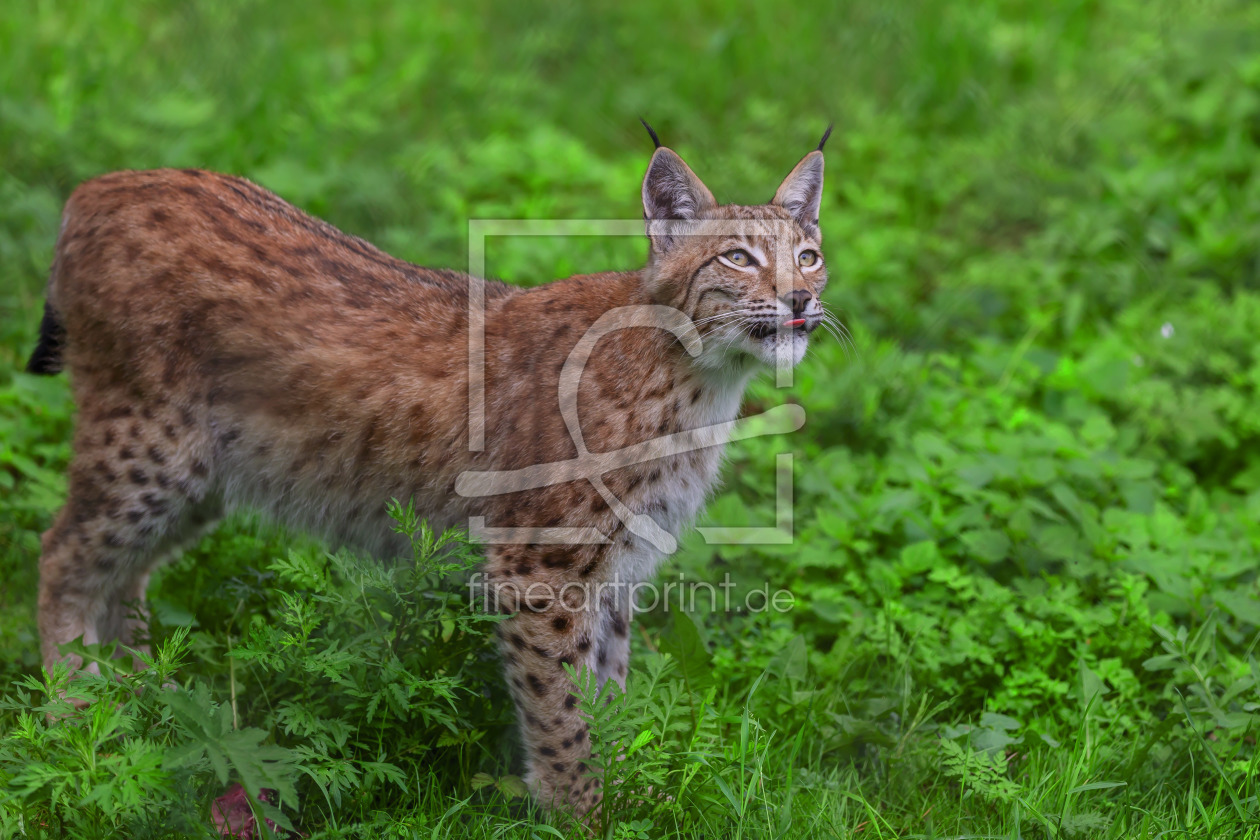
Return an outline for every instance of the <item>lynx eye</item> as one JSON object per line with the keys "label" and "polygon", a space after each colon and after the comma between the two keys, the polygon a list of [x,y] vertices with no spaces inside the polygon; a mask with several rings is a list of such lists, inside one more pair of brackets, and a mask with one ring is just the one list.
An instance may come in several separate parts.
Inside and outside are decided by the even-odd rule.
{"label": "lynx eye", "polygon": [[752,258],[748,252],[742,249],[734,249],[722,255],[728,262],[737,267],[746,267],[753,264]]}
{"label": "lynx eye", "polygon": [[820,260],[818,253],[812,250],[804,250],[798,257],[798,263],[803,267],[809,267],[814,265]]}

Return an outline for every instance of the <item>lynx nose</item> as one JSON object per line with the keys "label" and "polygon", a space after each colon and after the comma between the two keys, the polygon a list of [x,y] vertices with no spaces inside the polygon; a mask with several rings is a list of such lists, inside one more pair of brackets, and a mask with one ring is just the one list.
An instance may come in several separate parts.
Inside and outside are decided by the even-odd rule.
{"label": "lynx nose", "polygon": [[794,316],[800,316],[804,311],[806,307],[813,298],[812,292],[804,289],[796,289],[781,297],[781,299],[784,303],[789,306]]}

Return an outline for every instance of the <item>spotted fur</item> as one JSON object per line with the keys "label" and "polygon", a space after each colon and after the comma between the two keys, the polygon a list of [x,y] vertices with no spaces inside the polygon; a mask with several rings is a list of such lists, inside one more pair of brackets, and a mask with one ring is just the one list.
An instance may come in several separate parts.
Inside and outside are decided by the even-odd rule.
{"label": "spotted fur", "polygon": [[[561,370],[588,327],[615,307],[662,304],[682,311],[703,341],[698,353],[667,331],[643,326],[611,333],[596,344],[577,391],[582,435],[591,452],[604,453],[736,418],[748,377],[767,363],[798,361],[823,314],[818,299],[827,278],[821,259],[808,268],[799,254],[819,251],[818,212],[823,167],[821,150],[807,154],[766,206],[721,206],[674,151],[657,148],[642,186],[651,252],[643,270],[571,277],[528,290],[406,263],[303,213],[247,180],[194,169],[112,173],[80,185],[66,204],[48,291],[47,311],[31,369],[45,374],[67,369],[79,410],[67,503],[41,541],[39,619],[44,663],[52,665],[65,642],[136,641],[146,581],[155,564],[198,537],[227,511],[247,507],[338,542],[387,556],[401,548],[386,522],[385,500],[410,498],[435,526],[465,525],[476,515],[495,528],[595,527],[604,539],[592,545],[499,544],[488,547],[484,574],[511,618],[499,625],[507,679],[519,711],[531,788],[542,803],[586,814],[600,805],[599,785],[585,774],[591,747],[565,664],[624,684],[629,653],[631,605],[620,589],[591,596],[599,582],[647,580],[664,552],[624,523],[585,478],[498,495],[468,496],[455,491],[461,473],[565,462],[579,454],[557,406]],[[702,448],[613,469],[601,477],[615,498],[675,536],[695,517],[718,473],[721,439]],[[468,337],[471,290],[485,298],[485,446],[470,449]],[[798,316],[806,322],[786,331],[777,326]]]}

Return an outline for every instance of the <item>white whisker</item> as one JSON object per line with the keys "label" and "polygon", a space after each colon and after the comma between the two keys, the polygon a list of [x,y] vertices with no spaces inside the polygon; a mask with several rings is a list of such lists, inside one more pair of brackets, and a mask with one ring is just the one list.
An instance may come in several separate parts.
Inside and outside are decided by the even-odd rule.
{"label": "white whisker", "polygon": [[847,359],[856,358],[859,354],[858,349],[850,331],[830,312],[823,310],[821,324],[841,345]]}
{"label": "white whisker", "polygon": [[721,313],[701,319],[693,321],[693,325],[697,327],[701,325],[709,322],[740,315],[744,315],[749,313],[753,310],[747,309],[735,310]]}

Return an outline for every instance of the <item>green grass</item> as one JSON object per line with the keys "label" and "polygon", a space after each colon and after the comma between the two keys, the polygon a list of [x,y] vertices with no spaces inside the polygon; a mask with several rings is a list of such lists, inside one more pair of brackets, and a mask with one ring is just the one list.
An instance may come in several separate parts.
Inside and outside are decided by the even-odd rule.
{"label": "green grass", "polygon": [[[562,837],[572,826],[536,813],[520,793],[520,756],[484,622],[465,613],[457,574],[443,574],[422,544],[410,563],[369,565],[252,521],[234,520],[153,580],[153,669],[73,683],[98,702],[69,718],[39,672],[34,614],[38,537],[61,502],[73,414],[65,382],[18,373],[33,342],[61,204],[78,181],[111,169],[193,164],[238,173],[411,261],[463,268],[469,218],[634,218],[650,145],[636,121],[644,115],[724,201],[761,202],[834,117],[822,222],[832,281],[827,296],[855,334],[856,352],[818,341],[787,392],[759,382],[748,410],[799,401],[809,417],[801,433],[739,443],[705,522],[730,526],[774,523],[775,453],[794,452],[795,538],[790,546],[708,546],[694,533],[661,576],[791,590],[791,611],[653,612],[641,617],[626,702],[592,710],[597,741],[627,750],[602,832],[611,837],[1259,837],[1260,581],[1260,7],[1244,2],[800,3],[760,9],[717,3],[558,4],[329,2],[289,13],[285,4],[116,2],[15,4],[0,20],[0,695],[0,836],[208,836],[210,802],[232,781],[278,790],[277,813],[308,837]],[[629,240],[507,238],[490,242],[487,271],[517,283],[640,264],[646,245]]]}

